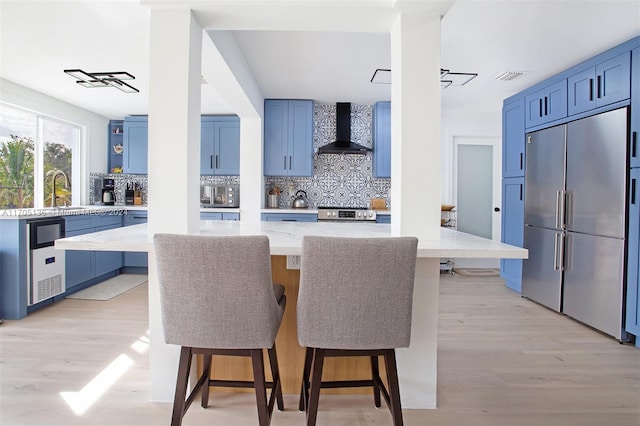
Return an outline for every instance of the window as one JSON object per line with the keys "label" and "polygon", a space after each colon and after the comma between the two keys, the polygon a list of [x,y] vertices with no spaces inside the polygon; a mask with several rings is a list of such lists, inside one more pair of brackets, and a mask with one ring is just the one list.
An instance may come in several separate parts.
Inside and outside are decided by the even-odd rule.
{"label": "window", "polygon": [[79,151],[81,130],[79,126],[60,120],[6,105],[0,103],[0,209],[58,206],[78,204],[80,200],[78,191],[74,194],[73,187],[79,188]]}

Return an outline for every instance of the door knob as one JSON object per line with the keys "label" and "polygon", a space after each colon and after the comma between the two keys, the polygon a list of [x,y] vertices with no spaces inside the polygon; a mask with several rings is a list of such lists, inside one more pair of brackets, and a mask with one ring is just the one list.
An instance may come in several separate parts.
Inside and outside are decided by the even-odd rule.
{"label": "door knob", "polygon": [[494,211],[496,212],[500,212],[500,208],[498,207],[494,207]]}

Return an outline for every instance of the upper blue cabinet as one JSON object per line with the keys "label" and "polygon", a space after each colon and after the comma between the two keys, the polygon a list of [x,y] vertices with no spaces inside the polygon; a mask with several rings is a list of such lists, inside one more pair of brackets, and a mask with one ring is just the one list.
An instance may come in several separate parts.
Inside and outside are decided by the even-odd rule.
{"label": "upper blue cabinet", "polygon": [[373,122],[374,128],[373,141],[374,145],[373,154],[373,176],[379,178],[391,178],[391,102],[377,102],[374,107]]}
{"label": "upper blue cabinet", "polygon": [[240,149],[240,122],[238,116],[203,116],[201,120],[201,175],[219,175],[234,176],[239,175]]}
{"label": "upper blue cabinet", "polygon": [[639,47],[632,50],[631,79],[631,91],[634,95],[631,100],[630,138],[629,156],[630,158],[630,166],[634,168],[640,167],[640,140],[640,47]]}
{"label": "upper blue cabinet", "polygon": [[518,177],[524,176],[525,136],[524,99],[518,99],[515,101],[503,106],[502,128],[503,166],[503,178]]}
{"label": "upper blue cabinet", "polygon": [[526,96],[525,101],[526,113],[525,120],[525,124],[527,128],[533,127],[566,117],[567,115],[567,82],[566,79],[545,87],[530,95]]}
{"label": "upper blue cabinet", "polygon": [[578,72],[567,79],[568,85],[568,114],[572,115],[626,99],[630,98],[630,66],[631,56],[629,51],[611,59]]}
{"label": "upper blue cabinet", "polygon": [[147,174],[148,132],[148,120],[147,116],[127,116],[124,121],[123,128],[123,172],[131,174]]}
{"label": "upper blue cabinet", "polygon": [[123,160],[123,120],[110,120],[108,127],[108,166],[107,173],[117,173],[122,172]]}
{"label": "upper blue cabinet", "polygon": [[264,121],[264,176],[313,176],[313,161],[312,152],[313,142],[312,138],[313,132],[313,102],[309,100],[265,100]]}

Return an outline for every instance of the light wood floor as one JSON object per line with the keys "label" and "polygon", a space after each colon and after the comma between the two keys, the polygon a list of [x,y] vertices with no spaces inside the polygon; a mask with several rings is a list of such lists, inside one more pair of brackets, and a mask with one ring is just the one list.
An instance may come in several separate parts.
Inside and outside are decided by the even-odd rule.
{"label": "light wood floor", "polygon": [[[640,351],[631,345],[624,345],[520,297],[506,288],[500,279],[441,275],[440,323],[438,361],[438,410],[404,410],[405,425],[578,426],[640,425]],[[147,355],[144,351],[147,326],[147,287],[142,285],[107,302],[67,299],[35,313],[20,321],[6,321],[0,327],[0,424],[4,426],[25,425],[169,425],[171,405],[149,402],[149,373]],[[213,393],[209,409],[192,406],[184,420],[183,425],[257,425],[253,394]],[[369,397],[321,395],[318,425],[390,425],[390,416],[386,409],[375,409]],[[272,425],[304,425],[304,415],[297,411],[297,397],[288,394],[285,398],[286,412],[274,412]],[[63,392],[77,409],[87,410],[78,416],[63,398]],[[113,383],[105,385],[92,380],[97,377]],[[114,366],[129,367],[120,373]]]}

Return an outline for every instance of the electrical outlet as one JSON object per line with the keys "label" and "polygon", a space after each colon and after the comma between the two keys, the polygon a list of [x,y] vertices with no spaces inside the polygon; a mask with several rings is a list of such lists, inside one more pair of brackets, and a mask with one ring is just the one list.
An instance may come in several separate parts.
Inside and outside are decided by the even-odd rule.
{"label": "electrical outlet", "polygon": [[292,270],[299,270],[300,268],[300,256],[294,255],[288,255],[287,258],[287,263],[286,268]]}

